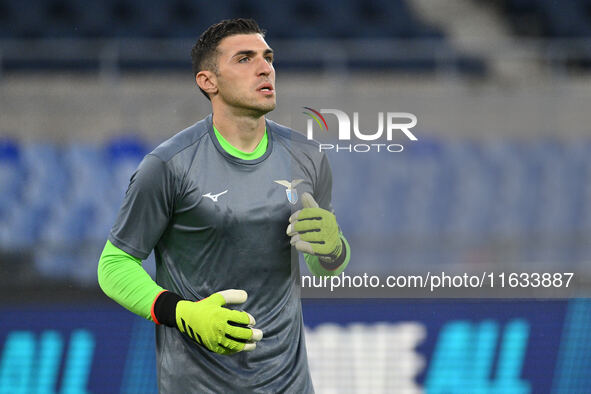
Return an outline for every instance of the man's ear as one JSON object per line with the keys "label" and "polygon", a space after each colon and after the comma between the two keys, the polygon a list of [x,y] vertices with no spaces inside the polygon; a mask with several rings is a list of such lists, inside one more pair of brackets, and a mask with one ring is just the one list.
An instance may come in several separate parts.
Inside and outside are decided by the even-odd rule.
{"label": "man's ear", "polygon": [[207,70],[202,70],[196,74],[195,79],[198,86],[210,96],[210,97],[218,92],[217,81],[215,73]]}

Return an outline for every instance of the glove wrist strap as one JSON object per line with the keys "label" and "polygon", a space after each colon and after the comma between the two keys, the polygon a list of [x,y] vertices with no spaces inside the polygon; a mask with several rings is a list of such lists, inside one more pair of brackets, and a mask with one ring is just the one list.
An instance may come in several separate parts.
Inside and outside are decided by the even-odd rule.
{"label": "glove wrist strap", "polygon": [[181,296],[175,293],[168,291],[164,291],[159,294],[155,300],[152,307],[152,316],[156,324],[162,324],[171,327],[177,327],[176,322],[176,306],[178,302],[184,300]]}
{"label": "glove wrist strap", "polygon": [[319,257],[319,262],[323,268],[329,271],[333,271],[337,269],[344,262],[346,258],[346,247],[344,242],[341,238],[341,252],[339,256],[335,258],[327,258]]}

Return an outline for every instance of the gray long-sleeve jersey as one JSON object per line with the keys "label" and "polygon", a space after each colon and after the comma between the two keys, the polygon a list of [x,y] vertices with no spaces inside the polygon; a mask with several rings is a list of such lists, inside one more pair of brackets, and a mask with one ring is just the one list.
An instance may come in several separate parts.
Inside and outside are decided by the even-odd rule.
{"label": "gray long-sleeve jersey", "polygon": [[290,247],[289,238],[285,233],[291,213],[302,207],[298,196],[307,191],[314,196],[320,207],[331,210],[331,171],[325,155],[319,152],[317,144],[294,131],[267,119],[268,147],[263,156],[254,160],[243,160],[230,155],[221,147],[214,133],[211,115],[172,137],[146,156],[132,177],[120,212],[109,239],[115,246],[136,257],[144,260],[154,248],[157,268],[157,284],[190,300],[202,299],[218,291],[233,288],[246,290],[249,295],[247,302],[237,308],[251,312],[265,336],[253,352],[243,352],[229,356],[215,354],[195,344],[174,328],[158,325],[156,333],[159,388],[162,393],[283,392],[304,393],[313,392],[307,361],[298,279],[299,274],[297,253]]}

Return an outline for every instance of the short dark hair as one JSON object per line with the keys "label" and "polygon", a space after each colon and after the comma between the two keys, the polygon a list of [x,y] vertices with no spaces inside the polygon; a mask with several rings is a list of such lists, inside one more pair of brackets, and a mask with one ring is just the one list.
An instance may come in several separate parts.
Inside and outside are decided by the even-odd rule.
{"label": "short dark hair", "polygon": [[[205,31],[201,35],[191,51],[192,67],[194,79],[201,70],[208,70],[217,74],[217,67],[215,57],[217,48],[221,40],[229,36],[240,34],[260,34],[264,37],[265,31],[260,28],[255,20],[243,18],[230,19],[224,20],[211,26]],[[208,94],[200,88],[201,92],[209,99]]]}

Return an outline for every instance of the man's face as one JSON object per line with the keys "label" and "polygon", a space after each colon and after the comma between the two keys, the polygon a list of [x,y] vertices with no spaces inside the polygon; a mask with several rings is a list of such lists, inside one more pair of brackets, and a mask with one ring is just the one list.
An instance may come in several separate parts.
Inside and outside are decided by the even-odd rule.
{"label": "man's face", "polygon": [[273,52],[260,34],[242,34],[225,37],[218,46],[217,65],[217,72],[216,76],[218,92],[217,99],[226,105],[256,116],[261,116],[273,110],[276,106],[275,83],[275,71],[273,65]]}

